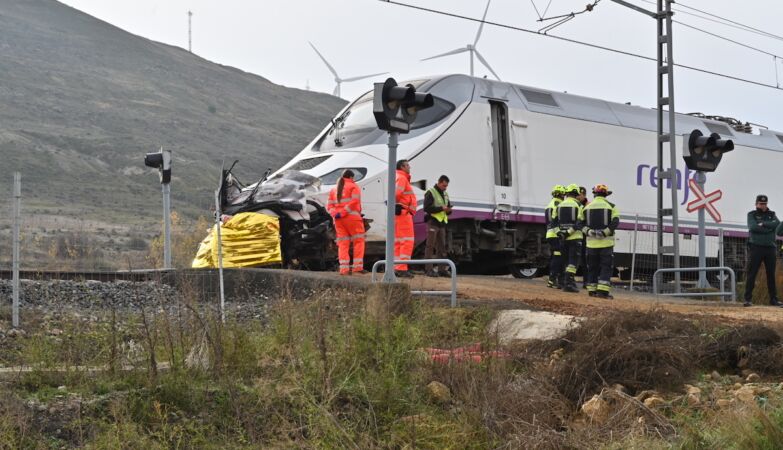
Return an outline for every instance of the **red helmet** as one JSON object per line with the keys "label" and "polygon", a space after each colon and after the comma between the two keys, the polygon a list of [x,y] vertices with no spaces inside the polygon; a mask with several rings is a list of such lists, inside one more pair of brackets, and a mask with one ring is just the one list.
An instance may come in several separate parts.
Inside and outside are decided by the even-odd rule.
{"label": "red helmet", "polygon": [[610,191],[607,185],[603,184],[599,184],[595,186],[594,186],[592,190],[593,195],[598,195],[607,196],[612,194],[612,191]]}

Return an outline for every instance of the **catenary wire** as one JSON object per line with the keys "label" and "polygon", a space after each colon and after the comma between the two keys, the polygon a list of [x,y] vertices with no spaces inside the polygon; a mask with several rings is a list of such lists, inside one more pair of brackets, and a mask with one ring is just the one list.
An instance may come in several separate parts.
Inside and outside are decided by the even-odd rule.
{"label": "catenary wire", "polygon": [[[565,37],[540,33],[534,30],[479,19],[420,6],[400,2],[393,0],[379,0],[383,2],[416,10],[474,22],[483,23],[500,28],[532,34],[601,50],[645,60],[657,62],[656,58],[587,42]],[[717,72],[683,64],[675,63],[674,66],[689,70],[735,81],[767,88],[783,91],[783,88],[775,85]]]}
{"label": "catenary wire", "polygon": [[783,58],[783,56],[772,53],[747,44],[728,38],[706,30],[697,27],[692,25],[675,20],[672,21],[684,27],[689,28],[725,41],[727,41],[746,48],[752,50],[777,58]]}
{"label": "catenary wire", "polygon": [[677,4],[682,7],[690,10],[694,11],[737,25],[748,29],[760,34],[764,35],[781,40],[783,40],[783,36],[777,35],[767,31],[744,24],[715,14],[692,7],[682,3],[678,1]]}
{"label": "catenary wire", "polygon": [[[673,8],[673,11],[684,14],[704,20],[743,31],[759,35],[773,39],[783,41],[783,36],[776,35],[762,30],[727,19],[724,19],[710,13],[714,17],[720,18],[722,20],[717,20],[713,18],[690,12],[679,9]],[[658,6],[656,2],[649,0],[639,0],[645,3]]]}

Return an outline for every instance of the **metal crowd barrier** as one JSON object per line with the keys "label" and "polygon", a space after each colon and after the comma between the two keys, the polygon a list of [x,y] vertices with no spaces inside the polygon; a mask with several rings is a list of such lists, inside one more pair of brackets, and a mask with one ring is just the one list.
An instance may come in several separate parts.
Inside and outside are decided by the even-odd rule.
{"label": "metal crowd barrier", "polygon": [[[720,296],[722,300],[726,296],[731,296],[731,301],[736,303],[736,275],[732,268],[723,266],[718,267],[692,268],[666,268],[656,270],[653,276],[653,294],[676,297],[701,296]],[[728,272],[730,276],[730,291],[724,291],[722,279],[720,292],[700,292],[678,293],[660,293],[659,274],[666,273],[699,272],[707,272],[710,271]]]}
{"label": "metal crowd barrier", "polygon": [[[456,277],[457,273],[455,264],[450,259],[421,259],[417,260],[395,260],[393,264],[419,265],[434,264],[447,264],[451,270],[451,291],[430,291],[412,290],[410,294],[419,295],[450,295],[451,299],[451,307],[457,307],[457,301],[456,295],[457,291],[457,281]],[[378,268],[382,265],[386,266],[386,260],[379,260],[374,263],[372,267],[371,278],[371,282],[376,282],[376,276]]]}

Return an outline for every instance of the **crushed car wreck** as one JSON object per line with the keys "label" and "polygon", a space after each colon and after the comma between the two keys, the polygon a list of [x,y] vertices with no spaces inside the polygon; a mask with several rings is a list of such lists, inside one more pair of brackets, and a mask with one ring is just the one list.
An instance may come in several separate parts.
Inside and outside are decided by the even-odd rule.
{"label": "crushed car wreck", "polygon": [[[258,227],[244,234],[254,234],[255,245],[269,249],[274,239],[278,239],[280,252],[276,262],[284,268],[315,270],[332,270],[336,265],[335,231],[332,219],[327,211],[314,197],[320,185],[319,178],[294,170],[286,170],[267,180],[268,172],[258,182],[244,186],[232,172],[236,162],[229,168],[222,171],[220,195],[220,207],[223,214],[221,230],[226,229],[236,234],[237,223],[227,226],[232,218],[243,213],[254,213],[276,218],[279,222],[279,234],[265,231],[274,229],[269,227],[263,228],[264,232],[260,236]],[[234,267],[269,266],[273,260],[268,257],[275,252],[265,251],[253,259],[246,256],[235,258],[242,262]],[[205,254],[204,246],[208,244],[208,236],[193,263],[193,267],[214,267],[214,263],[198,256]],[[232,246],[224,245],[224,260],[232,261],[231,256]],[[242,223],[259,223],[245,219]],[[258,239],[267,241],[259,244]]]}

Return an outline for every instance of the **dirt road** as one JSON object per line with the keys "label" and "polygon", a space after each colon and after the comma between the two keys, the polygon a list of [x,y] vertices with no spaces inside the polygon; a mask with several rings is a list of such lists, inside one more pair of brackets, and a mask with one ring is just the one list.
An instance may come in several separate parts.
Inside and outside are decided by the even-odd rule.
{"label": "dirt road", "polygon": [[[570,294],[547,287],[543,278],[531,280],[521,280],[508,277],[472,276],[458,276],[458,297],[460,301],[485,302],[490,305],[500,302],[502,309],[510,309],[516,303],[549,311],[582,316],[588,316],[609,308],[631,310],[662,308],[668,311],[696,316],[710,316],[731,321],[757,321],[774,322],[783,325],[783,308],[764,306],[742,307],[742,302],[699,301],[632,292],[617,287],[613,292],[614,300],[606,300],[589,297],[585,291],[578,293]],[[448,290],[450,281],[446,278],[430,278],[419,275],[410,280],[403,280],[414,289],[427,290]]]}

